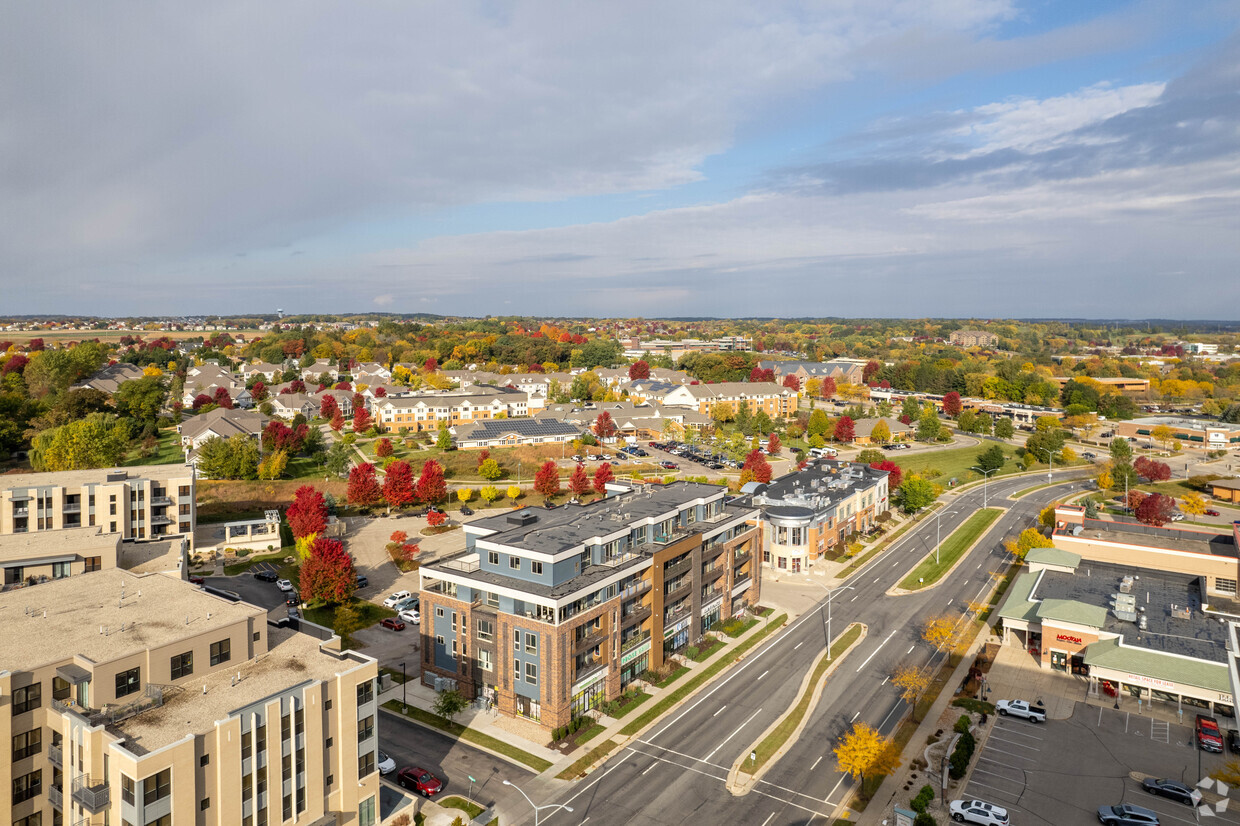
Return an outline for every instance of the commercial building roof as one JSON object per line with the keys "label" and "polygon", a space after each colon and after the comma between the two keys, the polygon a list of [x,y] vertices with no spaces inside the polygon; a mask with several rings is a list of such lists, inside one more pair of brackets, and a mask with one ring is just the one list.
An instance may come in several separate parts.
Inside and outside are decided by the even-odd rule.
{"label": "commercial building roof", "polygon": [[1078,568],[1082,560],[1082,555],[1055,548],[1035,548],[1027,552],[1026,561],[1029,565],[1039,564],[1060,567]]}
{"label": "commercial building roof", "polygon": [[170,478],[191,476],[194,472],[188,466],[179,464],[162,464],[160,465],[132,466],[112,469],[107,468],[39,473],[35,472],[16,474],[6,474],[0,477],[0,490],[7,490],[40,487],[62,487],[73,488],[91,484],[109,484],[109,476],[124,474],[124,478],[118,481],[133,480],[162,480]]}
{"label": "commercial building roof", "polygon": [[1018,574],[1016,578],[1008,589],[1004,602],[997,612],[999,618],[1027,622],[1032,622],[1038,619],[1038,603],[1032,600],[1032,593],[1042,573],[1025,571]]}
{"label": "commercial building roof", "polygon": [[462,441],[495,440],[509,434],[524,438],[555,436],[575,436],[580,434],[580,428],[572,424],[550,417],[533,418],[485,419],[456,426],[456,437]]}
{"label": "commercial building roof", "polygon": [[1133,419],[1129,423],[1137,426],[1150,428],[1162,425],[1175,429],[1186,430],[1196,430],[1203,431],[1207,429],[1218,429],[1227,430],[1236,429],[1236,426],[1227,425],[1211,419],[1196,419],[1179,416],[1150,416]]}
{"label": "commercial building roof", "polygon": [[[1160,549],[1234,558],[1238,556],[1234,538],[1231,533],[1221,533],[1217,530],[1184,528],[1156,527],[1117,518],[1113,521],[1085,519],[1079,535],[1082,540],[1099,540],[1116,543],[1131,544]],[[1061,529],[1056,532],[1056,540],[1065,540],[1069,543],[1075,534]]]}
{"label": "commercial building roof", "polygon": [[1127,645],[1119,639],[1108,639],[1091,644],[1085,651],[1084,662],[1091,667],[1099,667],[1141,675],[1156,679],[1198,687],[1225,694],[1231,693],[1228,667],[1221,662],[1208,662]]}
{"label": "commercial building roof", "polygon": [[1042,599],[1037,609],[1037,615],[1039,619],[1066,622],[1100,629],[1106,623],[1107,611],[1105,607],[1087,604],[1073,600],[1055,599]]}

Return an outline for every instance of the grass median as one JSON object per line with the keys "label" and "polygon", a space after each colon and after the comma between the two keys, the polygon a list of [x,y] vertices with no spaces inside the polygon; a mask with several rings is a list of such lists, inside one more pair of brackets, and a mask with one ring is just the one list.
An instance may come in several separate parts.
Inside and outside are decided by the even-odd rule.
{"label": "grass median", "polygon": [[899,587],[906,590],[917,590],[935,584],[1000,516],[1002,511],[996,508],[985,508],[974,513],[967,521],[948,536],[941,544],[937,553],[930,554],[907,576],[900,582]]}
{"label": "grass median", "polygon": [[468,741],[523,763],[540,773],[551,767],[551,762],[514,747],[503,741],[441,717],[423,709],[411,705],[402,710],[402,704],[394,699],[384,703],[383,707],[454,736],[462,740]]}
{"label": "grass median", "polygon": [[763,766],[787,741],[793,734],[810,709],[816,686],[821,681],[826,670],[860,639],[862,630],[859,624],[853,623],[835,641],[831,647],[831,659],[821,658],[797,705],[791,709],[779,723],[762,741],[754,750],[755,759],[745,761],[740,770],[753,774]]}

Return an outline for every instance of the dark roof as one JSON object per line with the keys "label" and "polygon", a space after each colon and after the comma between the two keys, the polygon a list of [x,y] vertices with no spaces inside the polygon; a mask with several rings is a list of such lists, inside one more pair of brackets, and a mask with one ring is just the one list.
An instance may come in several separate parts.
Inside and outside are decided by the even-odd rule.
{"label": "dark roof", "polygon": [[[1162,528],[1146,525],[1117,516],[1113,521],[1085,519],[1080,536],[1084,540],[1092,539],[1209,555],[1236,558],[1238,554],[1234,539],[1230,532],[1220,533],[1214,530]],[[1059,530],[1060,535],[1071,535],[1069,530]]]}
{"label": "dark roof", "polygon": [[458,427],[458,439],[482,440],[497,439],[506,434],[514,433],[523,437],[570,435],[576,435],[581,432],[579,428],[569,423],[550,417],[530,418],[487,419],[474,422],[470,425]]}
{"label": "dark roof", "polygon": [[794,471],[771,481],[764,489],[752,491],[755,503],[763,505],[767,513],[774,515],[777,508],[791,506],[800,506],[809,509],[824,510],[857,491],[871,488],[887,475],[887,471],[881,471],[859,463],[840,462],[827,458],[810,461],[804,470]]}

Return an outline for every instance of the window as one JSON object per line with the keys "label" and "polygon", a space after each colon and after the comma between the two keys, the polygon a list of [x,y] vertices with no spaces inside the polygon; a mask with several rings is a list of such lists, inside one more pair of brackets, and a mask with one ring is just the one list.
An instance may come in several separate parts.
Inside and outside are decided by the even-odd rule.
{"label": "window", "polygon": [[451,614],[451,630],[455,633],[457,630],[457,625],[458,617],[457,612],[453,611]]}
{"label": "window", "polygon": [[373,699],[373,681],[368,681],[363,683],[359,683],[357,687],[357,701],[359,705],[371,702]]}
{"label": "window", "polygon": [[374,734],[374,716],[368,716],[358,721],[358,739],[359,743],[371,738]]}
{"label": "window", "polygon": [[179,504],[179,515],[189,515],[191,506],[188,504]]}
{"label": "window", "polygon": [[290,738],[292,730],[292,720],[290,715],[284,715],[281,719],[281,739],[286,740]]}
{"label": "window", "polygon": [[543,573],[543,563],[538,561],[531,561],[531,571],[533,574],[540,575]]}
{"label": "window", "polygon": [[436,635],[436,642],[438,646],[445,646],[446,642],[445,638],[441,635]]}
{"label": "window", "polygon": [[490,651],[483,649],[481,649],[476,651],[478,659],[478,665],[481,670],[489,672],[493,670],[492,656]]}
{"label": "window", "polygon": [[210,761],[210,754],[203,754],[200,758],[200,768],[208,765]]}
{"label": "window", "polygon": [[527,662],[525,665],[525,679],[528,684],[537,684],[537,664]]}
{"label": "window", "polygon": [[210,798],[205,798],[200,801],[200,811],[204,811],[208,809],[210,805]]}
{"label": "window", "polygon": [[488,563],[492,565],[499,566],[499,555],[497,551],[488,551]]}
{"label": "window", "polygon": [[34,683],[32,685],[14,690],[12,702],[13,715],[29,712],[41,706],[41,683]]}
{"label": "window", "polygon": [[169,796],[170,792],[170,784],[171,776],[169,768],[143,779],[143,805],[150,805]]}
{"label": "window", "polygon": [[113,516],[117,514],[117,507],[115,502],[112,502],[109,507],[109,514]]}
{"label": "window", "polygon": [[373,796],[361,802],[359,806],[359,826],[375,826],[376,820],[376,804],[375,797]]}
{"label": "window", "polygon": [[445,616],[444,609],[438,606],[435,609],[435,616],[441,618]]}
{"label": "window", "polygon": [[266,735],[266,725],[264,724],[256,727],[254,735],[255,749],[257,753],[263,753],[267,750]]}
{"label": "window", "polygon": [[498,593],[488,592],[486,594],[486,604],[491,607],[499,607],[500,603],[500,598]]}
{"label": "window", "polygon": [[[87,572],[92,572],[101,570],[101,557],[97,556],[86,557],[84,571]],[[115,526],[113,523],[112,529],[113,533],[115,530]]]}
{"label": "window", "polygon": [[115,678],[115,696],[119,698],[138,692],[140,687],[140,668],[134,668],[117,674]]}
{"label": "window", "polygon": [[192,675],[193,671],[193,655],[191,651],[171,657],[171,678],[175,680]]}
{"label": "window", "polygon": [[121,792],[122,800],[130,805],[134,805],[135,799],[136,784],[134,779],[123,774],[121,776]]}
{"label": "window", "polygon": [[359,755],[358,762],[358,775],[359,779],[366,777],[375,771],[375,755],[373,751],[368,751]]}
{"label": "window", "polygon": [[41,812],[36,812],[14,822],[14,826],[42,826]]}
{"label": "window", "polygon": [[147,822],[146,826],[171,826],[171,814],[166,814],[156,819]]}
{"label": "window", "polygon": [[185,497],[190,495],[190,485],[180,485],[179,488],[179,496]]}
{"label": "window", "polygon": [[537,644],[538,640],[536,635],[531,633],[525,633],[525,651],[528,653],[537,653]]}
{"label": "window", "polygon": [[39,753],[41,749],[41,728],[37,728],[30,731],[13,736],[13,760],[17,761]]}
{"label": "window", "polygon": [[478,620],[477,625],[477,638],[482,641],[491,641],[493,638],[494,625],[492,621],[486,620]]}
{"label": "window", "polygon": [[521,648],[521,630],[514,630],[514,652],[520,652]]}
{"label": "window", "polygon": [[512,554],[509,558],[509,564],[511,569],[516,570],[520,570],[521,566],[521,558]]}
{"label": "window", "polygon": [[1216,581],[1216,590],[1223,593],[1228,593],[1235,594],[1237,590],[1237,580],[1233,579],[1217,578]]}
{"label": "window", "polygon": [[215,666],[230,660],[230,639],[225,639],[210,645],[210,665]]}
{"label": "window", "polygon": [[65,578],[71,575],[71,563],[67,562],[58,562],[52,564],[52,578],[55,579]]}

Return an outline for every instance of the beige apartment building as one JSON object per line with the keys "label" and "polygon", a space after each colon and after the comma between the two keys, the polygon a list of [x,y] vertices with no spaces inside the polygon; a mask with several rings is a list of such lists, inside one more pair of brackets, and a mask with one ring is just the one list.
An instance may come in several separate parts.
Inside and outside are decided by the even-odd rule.
{"label": "beige apartment building", "polygon": [[183,465],[154,465],[124,468],[7,475],[0,477],[0,565],[4,570],[4,585],[45,578],[55,579],[115,566],[122,542],[183,540],[186,549],[191,549],[196,521],[194,468]]}
{"label": "beige apartment building", "polygon": [[15,826],[182,826],[376,824],[378,816],[376,661],[339,648],[339,638],[323,640],[269,622],[262,608],[222,598],[163,573],[138,576],[114,568],[87,578],[69,578],[0,596],[0,693],[7,708],[0,715],[0,741],[13,746],[0,752],[0,809]]}
{"label": "beige apartment building", "polygon": [[374,400],[371,404],[378,428],[389,433],[402,431],[417,432],[438,430],[442,425],[453,427],[471,422],[505,418],[527,417],[529,412],[529,397],[527,393],[507,388],[479,387],[470,390]]}

